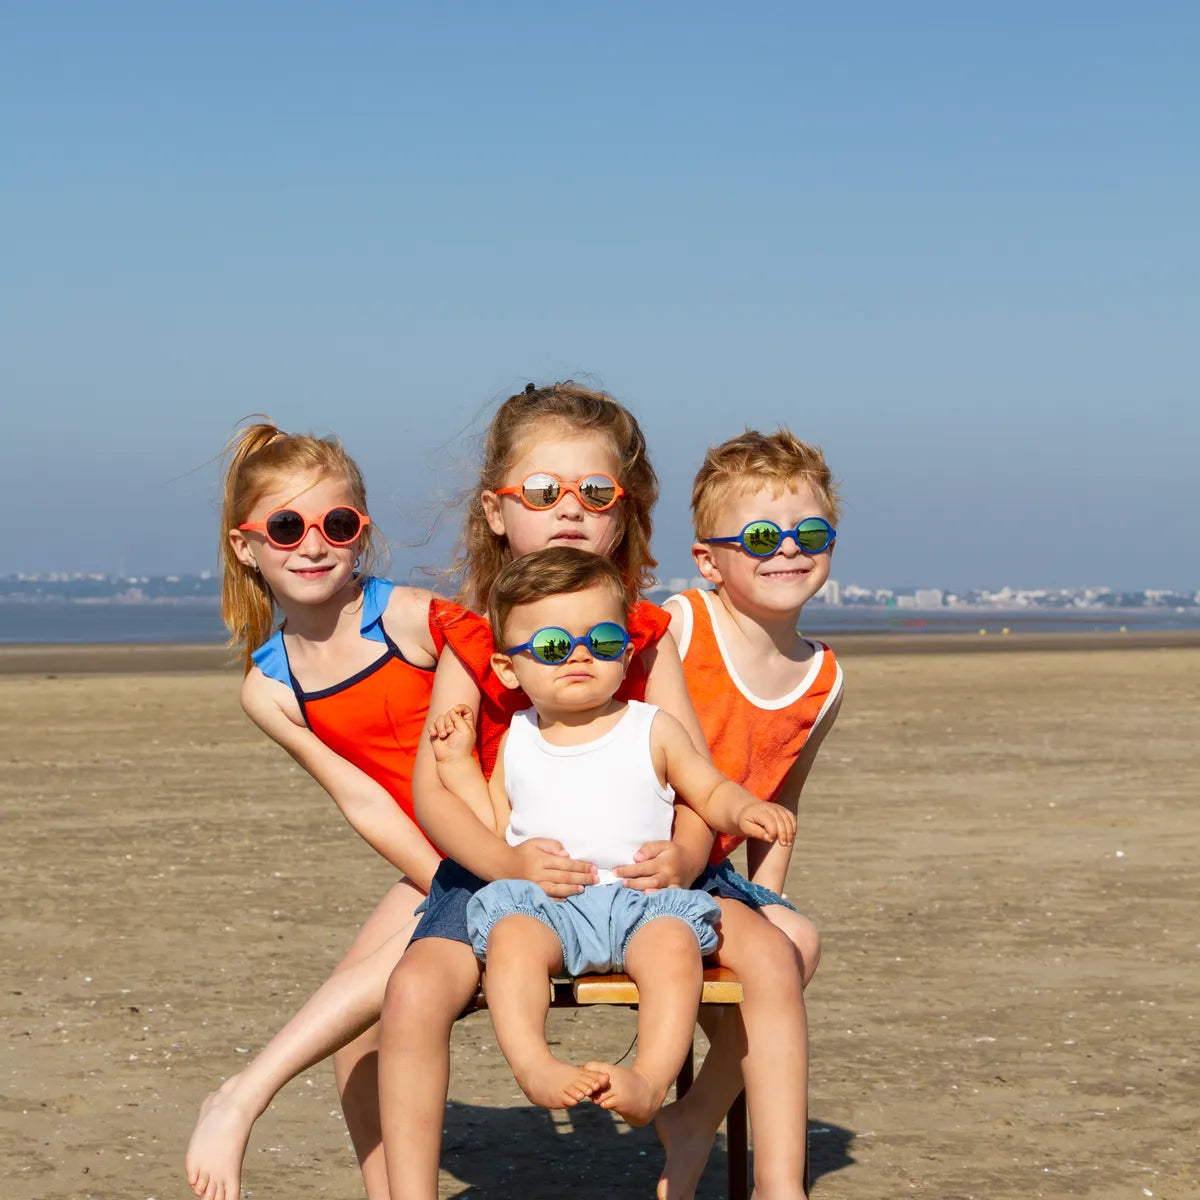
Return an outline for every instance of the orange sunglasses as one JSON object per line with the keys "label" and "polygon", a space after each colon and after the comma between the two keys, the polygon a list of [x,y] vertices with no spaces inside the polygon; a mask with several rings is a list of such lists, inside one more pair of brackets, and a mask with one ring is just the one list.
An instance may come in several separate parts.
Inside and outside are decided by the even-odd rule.
{"label": "orange sunglasses", "polygon": [[613,478],[603,473],[589,474],[574,482],[565,481],[548,472],[537,472],[526,477],[520,485],[496,489],[496,495],[516,495],[526,508],[541,512],[554,507],[565,493],[573,494],[584,508],[597,513],[610,509],[625,492]]}
{"label": "orange sunglasses", "polygon": [[293,549],[301,544],[310,529],[317,528],[328,544],[337,547],[343,547],[355,541],[370,523],[370,518],[351,506],[335,506],[321,515],[307,516],[294,509],[282,509],[274,511],[262,522],[244,523],[238,526],[239,530],[263,533],[271,545],[284,550]]}

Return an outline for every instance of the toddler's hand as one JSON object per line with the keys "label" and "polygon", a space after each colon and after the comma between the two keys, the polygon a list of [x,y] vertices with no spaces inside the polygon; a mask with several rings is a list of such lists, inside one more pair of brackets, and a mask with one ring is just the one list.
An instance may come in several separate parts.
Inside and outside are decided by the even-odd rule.
{"label": "toddler's hand", "polygon": [[778,842],[783,845],[791,845],[794,839],[797,823],[795,815],[788,809],[779,804],[761,801],[746,806],[739,815],[738,820],[740,831],[748,836],[770,842]]}
{"label": "toddler's hand", "polygon": [[552,839],[535,838],[527,840],[514,847],[515,865],[514,877],[528,880],[539,885],[552,898],[560,899],[579,894],[586,885],[598,882],[595,865],[570,859],[561,843]]}
{"label": "toddler's hand", "polygon": [[651,893],[670,887],[689,887],[693,880],[686,869],[685,855],[681,847],[673,841],[658,841],[644,844],[636,853],[634,863],[616,867],[615,872],[624,882],[626,887]]}
{"label": "toddler's hand", "polygon": [[432,718],[427,728],[427,733],[437,762],[442,763],[471,757],[476,741],[474,715],[469,707],[461,705],[447,712]]}

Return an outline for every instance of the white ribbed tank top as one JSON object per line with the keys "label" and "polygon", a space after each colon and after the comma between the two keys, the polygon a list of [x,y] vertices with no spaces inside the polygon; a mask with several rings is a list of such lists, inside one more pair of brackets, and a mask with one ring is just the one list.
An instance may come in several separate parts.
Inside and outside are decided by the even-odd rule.
{"label": "white ribbed tank top", "polygon": [[611,868],[631,863],[638,848],[647,842],[671,839],[674,797],[673,788],[659,783],[650,752],[650,731],[658,707],[629,700],[627,710],[615,726],[598,739],[578,745],[560,746],[549,744],[540,732],[535,708],[519,711],[512,719],[504,753],[504,780],[512,811],[505,837],[510,846],[537,837],[559,840],[573,859],[596,864],[601,884],[618,881]]}

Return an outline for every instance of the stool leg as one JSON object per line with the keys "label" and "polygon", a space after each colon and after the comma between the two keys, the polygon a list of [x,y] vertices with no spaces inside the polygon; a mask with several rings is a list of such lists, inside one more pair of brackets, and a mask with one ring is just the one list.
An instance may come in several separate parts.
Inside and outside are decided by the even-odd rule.
{"label": "stool leg", "polygon": [[685,1060],[678,1074],[675,1085],[675,1092],[676,1100],[681,1099],[691,1087],[694,1080],[694,1048],[689,1045]]}
{"label": "stool leg", "polygon": [[726,1120],[727,1150],[729,1180],[728,1193],[730,1200],[749,1200],[748,1121],[745,1090],[736,1097],[727,1114]]}

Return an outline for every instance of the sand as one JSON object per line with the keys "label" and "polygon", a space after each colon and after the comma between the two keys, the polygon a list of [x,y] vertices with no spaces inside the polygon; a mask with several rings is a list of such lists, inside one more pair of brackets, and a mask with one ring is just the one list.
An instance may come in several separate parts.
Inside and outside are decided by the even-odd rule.
{"label": "sand", "polygon": [[[1154,1197],[1183,1200],[1200,1195],[1196,1126],[1200,1103],[1200,896],[1194,869],[1200,857],[1200,648],[1075,640],[1076,652],[1009,644],[1010,653],[897,653],[882,642],[841,647],[848,678],[844,714],[811,779],[788,891],[824,930],[824,961],[809,994],[813,1061],[811,1134],[817,1197],[830,1200],[909,1194],[935,1198]],[[393,875],[348,829],[324,795],[239,714],[236,672],[219,670],[219,652],[0,650],[0,808],[6,864],[0,882],[6,1067],[0,1092],[0,1172],[5,1200],[185,1197],[180,1162],[200,1098],[265,1039],[323,977]],[[480,1013],[457,1026],[442,1196],[606,1198],[651,1195],[661,1160],[652,1133],[629,1130],[592,1107],[551,1116],[523,1102]],[[245,1193],[256,1197],[353,1197],[361,1193],[327,1064],[291,1084],[260,1123],[246,1159]],[[551,1031],[566,1056],[618,1057],[633,1038],[633,1016],[622,1009],[553,1014]],[[721,1196],[725,1156],[716,1151],[701,1195]]]}

